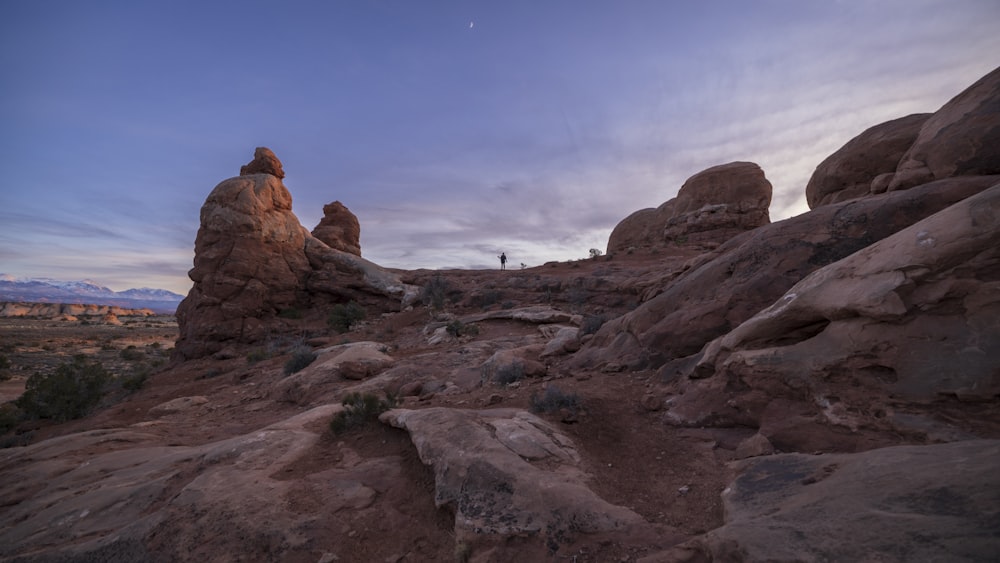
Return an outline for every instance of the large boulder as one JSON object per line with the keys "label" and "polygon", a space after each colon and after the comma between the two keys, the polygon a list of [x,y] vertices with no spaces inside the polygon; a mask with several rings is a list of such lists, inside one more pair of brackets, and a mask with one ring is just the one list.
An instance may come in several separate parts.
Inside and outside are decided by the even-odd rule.
{"label": "large boulder", "polygon": [[627,368],[659,367],[670,361],[696,354],[708,341],[725,334],[775,301],[787,290],[812,271],[841,259],[967,197],[983,190],[997,181],[997,177],[970,177],[944,180],[902,192],[895,192],[824,206],[799,216],[765,226],[732,239],[672,281],[657,295],[626,315],[605,323],[590,342],[574,355],[573,364],[580,368],[598,368],[612,363]]}
{"label": "large boulder", "polygon": [[924,123],[916,140],[902,158],[894,175],[887,182],[889,190],[902,190],[934,180],[953,176],[986,175],[1000,174],[1000,68],[997,68],[948,102]]}
{"label": "large boulder", "polygon": [[726,524],[669,552],[640,559],[645,563],[683,561],[940,561],[970,562],[994,560],[1000,551],[1000,472],[1000,441],[976,440],[937,445],[889,447],[856,454],[824,455],[785,454],[760,458],[744,463],[736,479],[723,494]]}
{"label": "large boulder", "polygon": [[324,215],[319,224],[313,229],[312,234],[315,238],[321,241],[331,248],[359,256],[361,256],[360,239],[360,224],[357,218],[348,208],[338,201],[333,202],[323,206]]}
{"label": "large boulder", "polygon": [[[667,419],[685,425],[735,424],[755,426],[779,448],[804,451],[834,447],[852,448],[851,442],[864,434],[882,434],[887,441],[905,434],[926,440],[928,433],[948,434],[949,428],[933,416],[947,408],[957,412],[995,401],[1000,394],[1000,255],[1000,181],[991,188],[966,199],[848,257],[812,273],[791,288],[772,305],[706,346],[689,376],[697,379],[678,382],[685,392],[673,400]],[[949,434],[957,437],[968,429],[953,427]]]}
{"label": "large boulder", "polygon": [[873,179],[881,175],[894,173],[903,156],[917,138],[921,128],[932,114],[914,114],[871,127],[851,140],[840,149],[825,159],[816,169],[806,187],[806,200],[811,209],[824,205],[871,195]]}
{"label": "large boulder", "polygon": [[177,310],[180,334],[175,353],[188,358],[214,353],[233,340],[252,342],[261,339],[266,332],[265,320],[296,304],[298,289],[303,285],[310,266],[304,250],[307,233],[292,211],[292,196],[278,177],[267,172],[231,178],[222,182],[211,192],[201,210],[201,223],[195,243],[194,267],[188,273],[194,285]]}
{"label": "large boulder", "polygon": [[626,251],[630,248],[656,248],[668,243],[717,245],[741,233],[769,223],[768,209],[772,193],[771,185],[758,165],[748,162],[732,162],[707,169],[689,178],[679,190],[677,197],[666,202],[656,209],[646,209],[635,212],[617,225],[609,238],[608,253]]}
{"label": "large boulder", "polygon": [[392,410],[380,416],[382,421],[409,432],[421,460],[433,469],[435,481],[435,504],[451,508],[455,515],[455,536],[457,541],[467,543],[477,552],[493,552],[483,561],[539,560],[543,557],[572,552],[575,543],[587,536],[608,539],[616,534],[635,534],[653,527],[629,508],[613,505],[592,492],[579,454],[569,438],[536,416],[518,409],[500,409],[476,411],[441,408],[428,408],[419,410]]}

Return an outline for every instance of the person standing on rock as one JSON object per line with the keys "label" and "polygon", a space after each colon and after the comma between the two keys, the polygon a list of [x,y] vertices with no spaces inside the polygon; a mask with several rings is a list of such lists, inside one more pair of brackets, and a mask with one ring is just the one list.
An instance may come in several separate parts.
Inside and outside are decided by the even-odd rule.
{"label": "person standing on rock", "polygon": [[507,261],[507,259],[504,252],[503,254],[503,251],[499,257],[501,264],[501,270],[505,270],[505,265]]}

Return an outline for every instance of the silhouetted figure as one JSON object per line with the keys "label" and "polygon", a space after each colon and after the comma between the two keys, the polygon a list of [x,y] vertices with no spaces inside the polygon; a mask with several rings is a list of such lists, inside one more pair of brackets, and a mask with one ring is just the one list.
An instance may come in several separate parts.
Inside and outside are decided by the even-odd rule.
{"label": "silhouetted figure", "polygon": [[506,258],[505,253],[501,253],[499,257],[501,264],[501,270],[505,270],[505,266],[507,261],[507,256]]}

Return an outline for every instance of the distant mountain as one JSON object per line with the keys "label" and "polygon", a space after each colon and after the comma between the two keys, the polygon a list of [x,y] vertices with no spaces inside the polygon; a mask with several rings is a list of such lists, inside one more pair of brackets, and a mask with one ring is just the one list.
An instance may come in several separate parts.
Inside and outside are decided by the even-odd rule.
{"label": "distant mountain", "polygon": [[46,278],[19,278],[6,274],[0,274],[0,301],[58,303],[77,303],[99,305],[114,305],[127,308],[148,308],[158,313],[173,314],[184,296],[163,289],[147,288],[135,288],[116,292],[91,280],[63,281]]}

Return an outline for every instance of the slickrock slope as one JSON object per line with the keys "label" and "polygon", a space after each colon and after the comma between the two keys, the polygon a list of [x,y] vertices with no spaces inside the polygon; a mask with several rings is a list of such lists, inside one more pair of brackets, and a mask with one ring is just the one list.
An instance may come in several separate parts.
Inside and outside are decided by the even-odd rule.
{"label": "slickrock slope", "polygon": [[[756,164],[732,163],[694,175],[663,216],[629,217],[616,230],[607,256],[516,271],[388,271],[307,232],[295,218],[277,157],[261,148],[241,175],[216,186],[202,210],[191,293],[181,306],[176,359],[127,400],[66,424],[27,420],[16,429],[25,445],[0,451],[0,558],[12,561],[457,561],[694,562],[727,561],[987,561],[1000,552],[1000,410],[1000,180],[992,116],[999,100],[995,71],[928,118],[912,117],[867,130],[817,169],[810,213],[772,224],[765,219],[771,187]],[[356,392],[399,403],[366,423],[335,433],[329,421]],[[358,301],[368,314],[340,335],[324,322],[334,303]]]}

